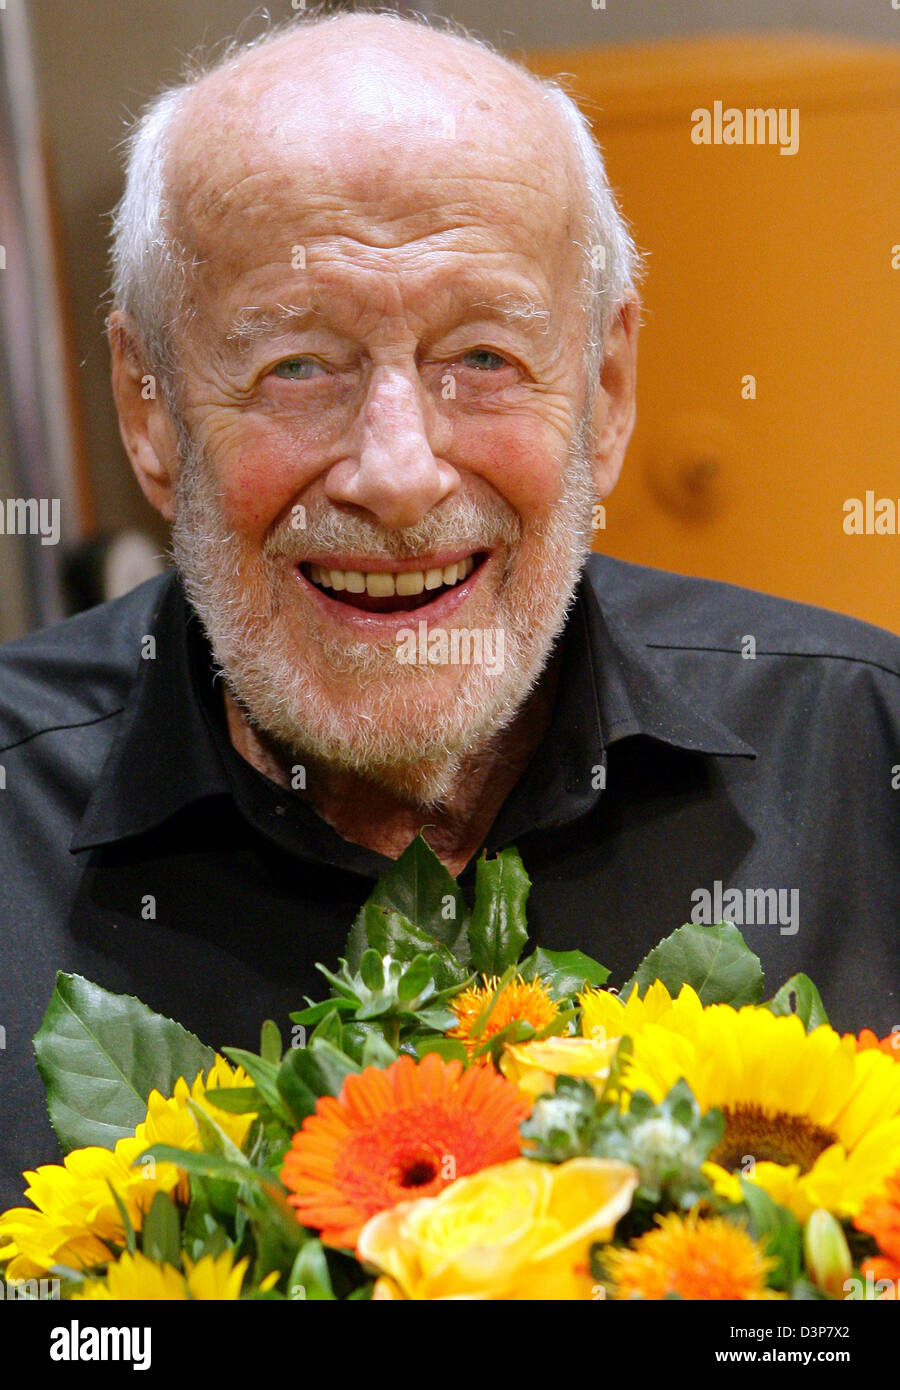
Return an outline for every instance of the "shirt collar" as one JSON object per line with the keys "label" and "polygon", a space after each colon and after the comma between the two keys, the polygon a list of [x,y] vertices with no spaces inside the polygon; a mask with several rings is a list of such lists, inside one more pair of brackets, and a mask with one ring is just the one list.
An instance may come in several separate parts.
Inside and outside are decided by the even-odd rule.
{"label": "shirt collar", "polygon": [[755,757],[757,752],[708,711],[702,711],[648,662],[641,641],[622,620],[604,613],[588,573],[583,573],[561,641],[563,645],[560,679],[551,723],[545,737],[494,823],[487,846],[498,848],[532,830],[562,826],[588,813],[602,796],[607,747],[629,737],[641,736],[687,751],[705,755]]}
{"label": "shirt collar", "polygon": [[[488,848],[499,847],[530,831],[570,823],[589,812],[601,795],[603,780],[595,774],[605,763],[605,748],[630,736],[642,736],[701,755],[756,757],[755,751],[712,714],[690,701],[648,661],[639,638],[617,617],[604,614],[588,573],[582,574],[560,642],[561,665],[553,713],[544,738],[501,809],[488,837]],[[200,624],[175,575],[163,586],[151,632],[141,639],[137,676],[119,730],[70,847],[75,852],[144,833],[203,797],[235,797],[235,759],[224,760],[210,722],[219,708],[212,657]],[[329,857],[308,807],[309,814],[291,818],[293,834],[305,834],[312,857]],[[371,865],[370,852],[361,849],[360,867]],[[321,821],[322,832],[330,840],[337,834]],[[265,782],[248,764],[246,774]],[[271,783],[273,796],[286,797]]]}
{"label": "shirt collar", "polygon": [[[200,623],[188,604],[178,577],[173,574],[164,584],[148,634],[135,637],[140,648],[135,682],[124,712],[123,720],[70,846],[73,852],[106,844],[151,830],[194,801],[229,792],[229,783],[205,720],[193,667],[192,650],[206,646]],[[212,665],[207,661],[208,682],[213,683]]]}

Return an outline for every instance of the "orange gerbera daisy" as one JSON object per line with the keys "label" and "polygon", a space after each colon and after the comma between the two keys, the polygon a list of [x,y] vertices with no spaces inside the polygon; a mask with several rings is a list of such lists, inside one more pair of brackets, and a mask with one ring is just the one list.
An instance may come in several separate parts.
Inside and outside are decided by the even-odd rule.
{"label": "orange gerbera daisy", "polygon": [[876,1033],[869,1029],[863,1029],[856,1038],[857,1050],[862,1051],[877,1049],[891,1056],[895,1060],[900,1061],[900,1031],[894,1032],[883,1038],[879,1039]]}
{"label": "orange gerbera daisy", "polygon": [[[486,978],[484,987],[472,987],[462,992],[449,1001],[449,1007],[457,1015],[458,1025],[449,1031],[448,1036],[462,1039],[470,1058],[477,1049],[511,1023],[517,1021],[528,1022],[538,1033],[559,1015],[559,1005],[553,1000],[540,979],[526,982],[519,977],[512,979],[498,992],[499,977]],[[475,1039],[470,1035],[493,998],[494,1003],[483,1027]],[[486,1052],[478,1058],[479,1062],[490,1062],[490,1055]]]}
{"label": "orange gerbera daisy", "polygon": [[884,1279],[894,1281],[894,1298],[900,1288],[900,1174],[885,1179],[885,1193],[867,1198],[853,1223],[860,1230],[874,1236],[883,1256],[865,1260],[861,1267],[863,1275],[871,1274],[874,1280]]}
{"label": "orange gerbera daisy", "polygon": [[610,1249],[604,1252],[604,1261],[615,1286],[613,1295],[619,1299],[661,1300],[673,1294],[687,1300],[754,1300],[778,1297],[765,1286],[766,1277],[777,1261],[766,1256],[744,1229],[719,1217],[700,1219],[695,1211],[684,1217],[674,1214],[657,1217],[658,1227],[637,1238],[632,1248]]}
{"label": "orange gerbera daisy", "polygon": [[386,1069],[371,1067],[346,1078],[339,1097],[320,1097],[314,1114],[305,1120],[284,1160],[281,1177],[292,1194],[288,1199],[303,1224],[320,1230],[326,1244],[352,1248],[367,1219],[401,1201],[436,1195],[454,1179],[520,1156],[519,1124],[530,1112],[530,1103],[513,1084],[493,1072],[474,1067],[464,1071],[460,1061],[445,1062],[434,1052],[418,1062],[405,1053]]}

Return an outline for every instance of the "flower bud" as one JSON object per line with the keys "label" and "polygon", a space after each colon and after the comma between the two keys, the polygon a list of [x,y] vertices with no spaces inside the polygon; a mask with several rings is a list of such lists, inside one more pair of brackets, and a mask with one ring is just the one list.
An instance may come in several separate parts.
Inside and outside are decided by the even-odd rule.
{"label": "flower bud", "polygon": [[832,1214],[823,1209],[816,1209],[807,1222],[804,1234],[804,1249],[808,1274],[815,1285],[834,1298],[843,1298],[844,1282],[852,1276],[852,1260],[844,1233],[839,1223]]}

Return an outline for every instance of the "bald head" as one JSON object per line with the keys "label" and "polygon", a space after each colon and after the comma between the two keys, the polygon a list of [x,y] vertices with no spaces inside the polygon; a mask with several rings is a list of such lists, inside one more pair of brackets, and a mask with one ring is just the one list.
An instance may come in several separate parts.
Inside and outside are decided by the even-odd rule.
{"label": "bald head", "polygon": [[[537,81],[508,61],[461,39],[383,15],[349,14],[289,31],[205,76],[186,96],[171,126],[165,178],[180,226],[216,217],[232,195],[249,202],[254,195],[240,185],[258,186],[281,175],[287,180],[306,170],[311,180],[327,177],[359,203],[379,204],[391,186],[409,182],[427,157],[453,169],[461,182],[486,170],[509,171],[511,184],[524,176],[552,202],[567,223],[570,202],[583,209],[569,132]],[[302,173],[296,191],[303,197]]]}
{"label": "bald head", "polygon": [[[477,218],[478,195],[490,183],[494,213],[516,223],[525,196],[541,206],[531,228],[560,270],[580,280],[586,359],[596,360],[604,324],[634,278],[634,248],[611,197],[600,157],[578,112],[564,92],[469,38],[391,14],[358,13],[303,19],[227,56],[210,69],[155,99],[132,136],[127,186],[116,216],[113,251],[115,303],[132,316],[146,351],[164,377],[174,366],[176,329],[202,310],[205,290],[195,271],[213,262],[219,278],[238,270],[215,235],[227,218],[240,220],[244,241],[271,225],[273,196],[303,212],[311,199],[322,219],[333,209],[379,214],[379,226],[366,229],[380,241],[410,236],[444,204],[448,222]],[[415,186],[418,207],[408,195]]]}

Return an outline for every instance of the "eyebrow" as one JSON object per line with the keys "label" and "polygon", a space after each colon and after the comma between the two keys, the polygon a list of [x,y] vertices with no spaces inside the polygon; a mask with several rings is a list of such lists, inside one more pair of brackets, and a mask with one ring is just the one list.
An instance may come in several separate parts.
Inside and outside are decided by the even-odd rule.
{"label": "eyebrow", "polygon": [[[260,339],[298,329],[309,324],[309,319],[320,319],[324,317],[323,311],[311,305],[279,304],[271,308],[247,307],[239,311],[230,324],[225,334],[225,342],[233,349],[242,351]],[[472,302],[467,311],[481,309],[504,322],[516,326],[534,326],[541,332],[548,333],[551,322],[551,313],[528,295],[509,292]]]}

